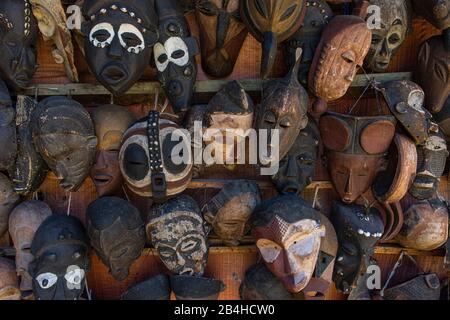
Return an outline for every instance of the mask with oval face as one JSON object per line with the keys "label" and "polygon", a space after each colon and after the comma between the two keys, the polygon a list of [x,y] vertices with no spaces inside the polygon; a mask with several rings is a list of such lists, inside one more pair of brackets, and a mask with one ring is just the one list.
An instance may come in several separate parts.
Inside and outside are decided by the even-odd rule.
{"label": "mask with oval face", "polygon": [[[409,0],[370,0],[370,4],[380,7],[380,28],[375,28],[371,29],[372,33],[372,41],[369,52],[364,62],[365,67],[376,72],[384,72],[389,66],[390,62],[397,51],[404,41],[411,27],[412,19],[412,12],[410,6]],[[370,21],[374,19],[370,14],[367,19]]]}
{"label": "mask with oval face", "polygon": [[14,191],[12,182],[7,178],[4,174],[0,173],[0,237],[8,230],[8,221],[10,214],[13,209],[15,205],[19,200],[19,196]]}
{"label": "mask with oval face", "polygon": [[16,113],[14,107],[12,106],[12,102],[9,91],[5,83],[0,79],[0,143],[3,147],[3,150],[0,154],[0,171],[4,171],[11,170],[13,166],[18,150],[16,128],[15,123],[15,119]]}
{"label": "mask with oval face", "polygon": [[313,208],[305,201],[295,195],[284,195],[264,202],[257,207],[252,216],[252,234],[257,242],[257,247],[267,267],[278,279],[282,281],[287,290],[294,293],[299,292],[306,287],[313,275],[320,249],[321,240],[325,235],[325,228],[321,225],[319,217]]}
{"label": "mask with oval face", "polygon": [[37,24],[36,20],[31,11],[31,3],[27,0],[5,0],[0,2],[0,40],[2,44],[0,47],[0,54],[2,57],[0,64],[0,77],[10,86],[15,89],[25,88],[29,85],[37,67],[37,53],[36,48],[38,32]]}
{"label": "mask with oval face", "polygon": [[0,257],[0,301],[15,300],[21,300],[21,294],[19,289],[19,285],[15,267],[14,262],[8,259]]}
{"label": "mask with oval face", "polygon": [[434,26],[439,29],[446,29],[450,27],[450,0],[412,0],[415,12],[423,17]]}
{"label": "mask with oval face", "polygon": [[114,197],[103,197],[90,204],[87,210],[87,232],[92,246],[104,264],[108,266],[113,277],[119,281],[125,280],[129,274],[129,269],[133,262],[140,257],[146,241],[144,224],[138,210],[128,202],[122,199]]}
{"label": "mask with oval face", "polygon": [[208,250],[207,237],[204,225],[204,221],[197,203],[190,197],[186,195],[181,195],[161,205],[156,205],[151,208],[146,228],[148,236],[159,255],[161,260],[171,273],[182,275],[189,275],[202,276],[205,268],[208,256]]}
{"label": "mask with oval face", "polygon": [[30,263],[29,272],[33,279],[33,289],[36,300],[78,300],[83,292],[85,287],[85,276],[89,269],[89,259],[88,255],[89,243],[82,223],[77,219],[71,216],[59,215],[50,215],[40,226],[36,232],[31,245],[31,253],[35,259]]}
{"label": "mask with oval face", "polygon": [[156,4],[156,9],[159,20],[159,38],[154,48],[154,54],[155,62],[158,72],[158,79],[165,90],[173,109],[177,113],[187,111],[190,107],[196,79],[197,75],[197,69],[195,57],[199,52],[198,44],[196,39],[190,36],[189,28],[186,20],[176,0],[155,0]]}
{"label": "mask with oval face", "polygon": [[384,157],[390,146],[395,134],[395,118],[391,116],[358,117],[329,112],[320,119],[320,130],[324,145],[326,149],[326,154],[328,170],[336,190],[341,197],[342,201],[349,204],[355,201],[370,188],[378,172],[383,169],[384,161]]}
{"label": "mask with oval face", "polygon": [[120,96],[130,89],[141,77],[149,63],[151,56],[151,49],[158,39],[157,24],[157,18],[154,6],[154,0],[132,0],[124,1],[102,0],[89,0],[84,2],[82,10],[86,21],[81,25],[85,40],[84,50],[89,67],[100,83],[116,96]]}
{"label": "mask with oval face", "polygon": [[94,125],[95,131],[98,141],[96,159],[90,171],[90,175],[96,187],[97,193],[100,197],[116,195],[122,192],[123,177],[120,171],[119,160],[119,152],[123,136],[127,129],[133,124],[135,120],[131,112],[124,107],[113,105],[106,105],[95,108],[91,115]]}

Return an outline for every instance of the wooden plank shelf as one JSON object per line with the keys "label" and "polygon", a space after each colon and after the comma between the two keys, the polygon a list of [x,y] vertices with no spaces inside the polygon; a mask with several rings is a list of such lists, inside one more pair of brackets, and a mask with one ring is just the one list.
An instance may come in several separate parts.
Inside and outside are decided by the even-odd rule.
{"label": "wooden plank shelf", "polygon": [[[189,184],[188,189],[222,189],[226,184],[235,181],[239,181],[235,179],[193,179],[191,183]],[[333,185],[331,181],[315,181],[305,188],[315,190],[316,188],[323,189],[333,189]],[[273,189],[274,185],[268,181],[253,181],[258,184],[261,189]]]}

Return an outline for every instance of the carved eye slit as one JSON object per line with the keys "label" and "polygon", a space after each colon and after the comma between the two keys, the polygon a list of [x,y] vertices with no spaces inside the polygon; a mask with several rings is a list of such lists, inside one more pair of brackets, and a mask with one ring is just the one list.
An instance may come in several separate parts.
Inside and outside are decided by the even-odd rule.
{"label": "carved eye slit", "polygon": [[293,14],[294,13],[297,6],[296,4],[293,4],[284,12],[280,19],[280,21],[284,21],[290,18]]}
{"label": "carved eye slit", "polygon": [[283,118],[280,122],[280,126],[284,128],[288,128],[292,126],[291,121],[290,123],[290,119],[286,118],[284,120]]}
{"label": "carved eye slit", "polygon": [[380,37],[376,35],[372,35],[372,45],[376,45],[382,41],[382,37],[381,39]]}
{"label": "carved eye slit", "polygon": [[203,1],[199,3],[198,8],[200,12],[206,15],[210,16],[214,16],[218,15],[218,9],[215,4],[209,1]]}
{"label": "carved eye slit", "polygon": [[271,112],[267,112],[265,115],[264,120],[269,123],[271,124],[275,124],[276,123],[276,119],[275,115]]}
{"label": "carved eye slit", "polygon": [[268,8],[266,7],[267,3],[263,0],[255,0],[255,6],[260,15],[267,19],[269,19],[269,17]]}
{"label": "carved eye slit", "polygon": [[168,59],[168,58],[167,54],[163,53],[165,54],[162,54],[158,57],[157,58],[158,62],[162,63],[161,64],[165,63]]}
{"label": "carved eye slit", "polygon": [[354,63],[355,61],[355,57],[353,53],[350,51],[346,51],[348,52],[344,52],[342,55],[343,60],[347,62],[348,63]]}
{"label": "carved eye slit", "polygon": [[389,43],[393,45],[398,44],[400,41],[400,36],[396,33],[392,34],[388,39]]}
{"label": "carved eye slit", "polygon": [[185,51],[179,49],[179,50],[174,51],[171,56],[174,59],[179,59],[184,57],[185,53]]}
{"label": "carved eye slit", "polygon": [[436,62],[434,68],[436,74],[440,79],[441,81],[446,82],[448,81],[448,71],[446,67],[442,63],[438,62]]}

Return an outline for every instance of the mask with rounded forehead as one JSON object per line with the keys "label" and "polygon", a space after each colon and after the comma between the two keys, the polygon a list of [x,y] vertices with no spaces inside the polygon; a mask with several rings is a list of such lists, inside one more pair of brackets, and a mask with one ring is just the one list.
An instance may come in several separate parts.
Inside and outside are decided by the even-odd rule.
{"label": "mask with rounded forehead", "polygon": [[94,125],[95,131],[98,141],[96,159],[90,171],[90,175],[96,187],[97,193],[100,197],[114,195],[121,192],[123,180],[120,170],[119,161],[119,152],[123,136],[127,129],[133,124],[135,120],[131,112],[127,109],[123,107],[115,105],[106,105],[95,108],[91,115]]}
{"label": "mask with rounded forehead", "polygon": [[427,109],[433,114],[441,111],[450,93],[450,51],[447,51],[444,45],[444,38],[441,36],[436,36],[429,39],[423,43],[420,49],[418,57],[418,63],[415,74],[416,81],[423,89],[425,93],[425,104]]}
{"label": "mask with rounded forehead", "polygon": [[158,39],[157,26],[157,18],[154,7],[154,0],[131,0],[125,1],[103,0],[86,0],[83,5],[83,13],[86,20],[83,24],[82,29],[85,39],[85,54],[89,67],[100,83],[116,96],[122,95],[136,83],[142,75],[149,63],[151,56],[151,48]]}
{"label": "mask with rounded forehead", "polygon": [[39,103],[32,116],[32,128],[34,144],[41,155],[49,167],[60,181],[60,186],[67,191],[77,191],[88,175],[95,157],[95,153],[97,142],[92,121],[89,114],[82,105],[75,101],[65,97],[51,97],[43,100]]}
{"label": "mask with rounded forehead", "polygon": [[2,44],[0,47],[0,55],[2,58],[0,64],[0,76],[7,84],[15,89],[26,88],[30,83],[36,69],[37,52],[36,48],[38,32],[37,23],[31,11],[31,5],[28,0],[4,0],[0,2],[0,40]]}
{"label": "mask with rounded forehead", "polygon": [[0,257],[0,301],[5,300],[21,300],[21,293],[19,289],[18,279],[16,274],[16,270],[14,266],[14,262],[8,259]]}
{"label": "mask with rounded forehead", "polygon": [[450,27],[450,0],[412,0],[413,5],[416,13],[422,16],[429,22],[439,29],[446,29]]}
{"label": "mask with rounded forehead", "polygon": [[320,249],[321,240],[325,235],[325,228],[321,224],[315,210],[305,201],[295,195],[284,195],[264,202],[257,207],[252,216],[252,234],[257,241],[257,247],[267,267],[278,279],[282,281],[287,290],[294,293],[299,292],[306,287],[313,275]]}
{"label": "mask with rounded forehead", "polygon": [[12,169],[18,152],[16,128],[15,123],[15,119],[16,115],[15,110],[12,105],[12,102],[9,91],[5,83],[0,79],[0,143],[3,147],[2,148],[3,152],[0,152],[0,171],[6,171]]}
{"label": "mask with rounded forehead", "polygon": [[10,214],[13,209],[15,205],[19,200],[19,196],[14,191],[12,182],[4,175],[0,172],[0,237],[8,230],[8,221]]}
{"label": "mask with rounded forehead", "polygon": [[[408,32],[411,27],[412,19],[412,12],[410,6],[409,0],[370,0],[370,4],[380,7],[380,15],[381,19],[380,24],[380,28],[375,28],[371,29],[372,33],[372,41],[369,52],[365,60],[364,65],[370,70],[377,72],[384,72],[389,66],[390,61],[404,41]],[[370,15],[367,19],[373,19]]]}
{"label": "mask with rounded forehead", "polygon": [[32,279],[28,272],[28,268],[30,263],[34,258],[30,251],[32,241],[37,230],[44,220],[50,216],[52,212],[48,205],[43,202],[35,200],[31,200],[22,203],[15,208],[11,213],[9,221],[9,230],[16,252],[16,266],[17,274],[20,278],[20,291],[32,291]]}
{"label": "mask with rounded forehead", "polygon": [[174,274],[202,276],[207,262],[208,252],[207,236],[204,227],[204,221],[197,203],[190,197],[186,195],[181,195],[170,200],[166,204],[152,206],[149,216],[146,228],[147,234],[165,266]]}

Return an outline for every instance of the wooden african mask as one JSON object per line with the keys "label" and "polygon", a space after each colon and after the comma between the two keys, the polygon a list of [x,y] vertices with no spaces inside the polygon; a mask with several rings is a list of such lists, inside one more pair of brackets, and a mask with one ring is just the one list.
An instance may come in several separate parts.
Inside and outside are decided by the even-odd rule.
{"label": "wooden african mask", "polygon": [[20,199],[18,195],[14,191],[12,182],[7,178],[4,174],[0,173],[0,237],[8,230],[8,221],[10,214],[13,209],[15,205]]}
{"label": "wooden african mask", "polygon": [[170,283],[172,290],[175,295],[177,300],[218,300],[219,294],[226,289],[224,284],[221,280],[217,280],[212,278],[200,277],[185,275],[171,275],[170,278]]}
{"label": "wooden african mask", "polygon": [[240,19],[239,8],[239,0],[198,0],[196,3],[196,15],[200,30],[200,34],[202,61],[203,70],[209,75],[219,78],[223,78],[228,76],[232,73],[240,52],[248,33],[247,29]]}
{"label": "wooden african mask", "polygon": [[[392,58],[405,40],[407,34],[411,26],[412,20],[412,14],[409,0],[370,0],[370,4],[378,6],[380,9],[380,15],[381,19],[379,28],[375,28],[371,29],[372,35],[372,40],[369,52],[366,57],[364,64],[369,70],[377,72],[382,72],[387,69]],[[367,18],[370,19],[371,15]]]}
{"label": "wooden african mask", "polygon": [[15,300],[20,300],[21,294],[19,288],[18,280],[15,269],[14,262],[8,259],[0,257],[0,301]]}
{"label": "wooden african mask", "polygon": [[436,36],[429,39],[423,43],[420,49],[418,57],[418,64],[415,73],[416,82],[422,87],[425,93],[425,104],[427,109],[433,114],[441,111],[450,93],[450,51],[447,51],[444,44],[444,38],[441,36]]}
{"label": "wooden african mask", "polygon": [[439,29],[446,29],[450,27],[450,0],[412,0],[415,12],[423,17],[434,26]]}
{"label": "wooden african mask", "polygon": [[131,112],[124,107],[113,105],[105,105],[95,108],[91,115],[94,125],[95,131],[98,141],[96,159],[90,171],[90,175],[96,187],[97,193],[100,197],[116,195],[122,191],[123,180],[119,164],[119,154],[122,138],[127,129],[132,126],[135,120]]}
{"label": "wooden african mask", "polygon": [[306,0],[240,0],[240,6],[241,16],[243,20],[252,34],[258,41],[262,43],[263,48],[261,67],[261,76],[265,79],[269,76],[273,68],[278,46],[280,44],[294,34],[300,27],[304,18],[306,10]]}
{"label": "wooden african mask", "polygon": [[15,118],[16,114],[14,106],[13,108],[11,97],[8,89],[5,83],[0,79],[0,144],[2,147],[2,152],[0,152],[0,171],[6,171],[12,169],[17,155],[18,150],[17,139],[17,135],[15,123]]}

